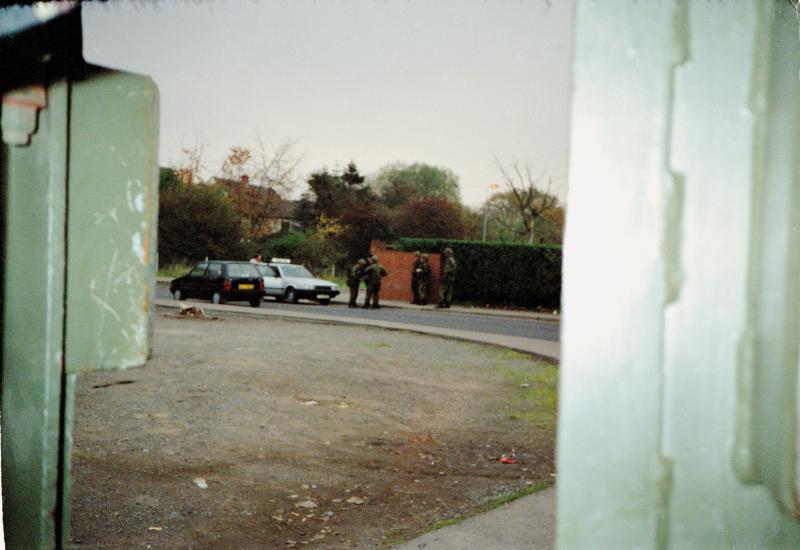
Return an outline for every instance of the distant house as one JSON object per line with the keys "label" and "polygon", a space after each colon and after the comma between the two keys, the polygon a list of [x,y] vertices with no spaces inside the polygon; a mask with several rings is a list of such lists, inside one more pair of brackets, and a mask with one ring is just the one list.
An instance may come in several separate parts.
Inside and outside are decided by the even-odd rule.
{"label": "distant house", "polygon": [[257,231],[258,236],[264,236],[284,232],[299,230],[303,227],[295,218],[295,210],[298,201],[284,199],[278,192],[270,188],[250,184],[246,176],[239,180],[215,177],[208,184],[221,186],[226,190],[226,194],[237,204],[242,205],[243,210],[251,210],[252,218],[261,220],[260,226]]}
{"label": "distant house", "polygon": [[299,201],[291,200],[282,200],[279,210],[279,215],[277,229],[269,233],[272,234],[279,232],[286,232],[302,230],[302,224],[296,219],[295,214]]}

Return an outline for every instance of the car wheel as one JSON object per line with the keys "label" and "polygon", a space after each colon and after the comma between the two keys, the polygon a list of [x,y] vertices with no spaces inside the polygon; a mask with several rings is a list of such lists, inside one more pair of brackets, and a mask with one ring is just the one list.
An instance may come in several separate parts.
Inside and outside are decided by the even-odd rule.
{"label": "car wheel", "polygon": [[329,298],[327,299],[320,299],[319,302],[322,305],[329,305],[331,301],[331,299]]}
{"label": "car wheel", "polygon": [[215,304],[224,304],[225,302],[224,298],[218,293],[216,291],[212,296],[212,303]]}
{"label": "car wheel", "polygon": [[289,287],[286,291],[285,296],[286,301],[287,301],[291,303],[297,303],[299,299],[294,288]]}
{"label": "car wheel", "polygon": [[179,301],[183,299],[184,297],[182,293],[179,289],[177,289],[173,292],[173,296],[174,300]]}
{"label": "car wheel", "polygon": [[260,298],[250,299],[250,306],[256,308],[260,307],[261,301],[261,299]]}

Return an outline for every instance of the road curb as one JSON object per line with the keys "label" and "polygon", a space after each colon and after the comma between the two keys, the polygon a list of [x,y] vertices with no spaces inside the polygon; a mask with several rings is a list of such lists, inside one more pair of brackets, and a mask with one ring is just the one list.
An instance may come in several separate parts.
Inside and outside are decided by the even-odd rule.
{"label": "road curb", "polygon": [[[390,308],[407,309],[417,311],[435,311],[443,313],[449,312],[463,314],[485,316],[502,317],[516,319],[526,319],[552,323],[560,323],[560,315],[538,313],[526,311],[505,310],[478,308],[459,306],[455,306],[446,310],[436,310],[432,307],[415,305],[403,302],[382,300],[381,302],[383,307]],[[338,297],[332,299],[332,303],[343,304],[349,303],[349,290],[343,287]],[[168,277],[156,277],[157,285],[167,286],[172,279]]]}
{"label": "road curb", "polygon": [[[326,314],[319,314],[262,308],[245,308],[241,306],[221,305],[203,303],[198,305],[208,312],[256,317],[345,325],[372,327],[390,330],[399,330],[472,342],[499,346],[556,360],[560,358],[560,343],[551,341],[520,337],[481,333],[404,323],[400,323],[371,319],[344,317]],[[178,310],[178,302],[164,299],[155,299],[156,307],[174,312]]]}

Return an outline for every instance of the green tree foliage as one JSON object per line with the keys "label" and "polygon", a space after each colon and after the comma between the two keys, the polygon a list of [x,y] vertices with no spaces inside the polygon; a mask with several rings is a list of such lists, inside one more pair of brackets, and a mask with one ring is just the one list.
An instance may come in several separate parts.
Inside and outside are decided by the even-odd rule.
{"label": "green tree foliage", "polygon": [[312,173],[307,181],[310,190],[302,197],[298,210],[301,218],[315,225],[322,215],[330,219],[337,219],[353,205],[375,202],[376,198],[369,188],[364,184],[365,178],[361,176],[355,164],[350,162],[346,170],[342,173],[331,172],[326,169]]}
{"label": "green tree foliage", "polygon": [[429,238],[460,239],[464,237],[465,230],[460,206],[444,198],[438,197],[428,197],[415,200],[406,204],[401,207],[396,229],[397,233],[405,237]]}
{"label": "green tree foliage", "polygon": [[175,170],[170,168],[160,167],[159,170],[159,192],[162,193],[181,185],[181,181]]}
{"label": "green tree foliage", "polygon": [[185,261],[190,262],[200,260],[206,257],[217,259],[236,259],[246,257],[247,252],[244,248],[242,242],[244,236],[241,222],[231,203],[218,187],[199,184],[191,186],[167,177],[161,177],[162,190],[159,199],[158,239],[159,261],[163,264]]}
{"label": "green tree foliage", "polygon": [[318,272],[332,265],[338,264],[343,256],[343,252],[338,241],[330,238],[321,231],[313,229],[303,231],[291,232],[268,238],[260,243],[258,250],[265,258],[277,257],[282,258],[290,258],[292,262],[302,264],[313,271]]}
{"label": "green tree foliage", "polygon": [[[365,183],[365,179],[359,172],[355,164],[351,162],[344,171],[340,173],[323,170],[312,173],[307,182],[310,190],[299,201],[295,216],[308,228],[322,229],[329,240],[333,240],[341,254],[340,258],[333,263],[341,264],[366,254],[369,250],[370,239],[384,239],[392,235],[388,213],[372,190]],[[341,228],[333,235],[322,226],[330,227],[332,223]]]}
{"label": "green tree foliage", "polygon": [[460,204],[460,193],[457,175],[447,168],[420,163],[407,164],[401,163],[394,163],[381,168],[370,180],[370,186],[377,191],[386,205],[392,208],[417,200],[425,198],[444,198],[456,204]]}
{"label": "green tree foliage", "polygon": [[369,253],[371,240],[387,240],[393,237],[394,233],[390,225],[389,213],[386,207],[376,201],[355,204],[342,216],[341,221],[344,228],[339,238],[346,255],[345,259],[350,262],[358,258],[363,258]]}
{"label": "green tree foliage", "polygon": [[482,235],[484,211],[483,208],[473,208],[466,206],[462,206],[461,218],[465,233],[463,238],[469,240],[482,240]]}

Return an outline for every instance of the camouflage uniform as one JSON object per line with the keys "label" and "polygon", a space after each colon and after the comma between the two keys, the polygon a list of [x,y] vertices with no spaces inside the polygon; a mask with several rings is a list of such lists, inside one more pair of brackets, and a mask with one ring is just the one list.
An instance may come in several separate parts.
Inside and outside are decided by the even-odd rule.
{"label": "camouflage uniform", "polygon": [[427,254],[422,254],[422,275],[419,286],[419,294],[418,303],[425,306],[428,302],[431,283],[431,268],[429,263]]}
{"label": "camouflage uniform", "polygon": [[420,304],[421,302],[420,288],[422,283],[423,275],[423,269],[424,263],[420,252],[415,252],[415,259],[412,266],[411,274],[412,304]]}
{"label": "camouflage uniform", "polygon": [[441,274],[439,294],[440,294],[440,300],[437,307],[444,308],[449,308],[452,299],[455,279],[455,274],[457,265],[450,248],[446,248],[443,253],[445,258]]}
{"label": "camouflage uniform", "polygon": [[350,292],[349,307],[357,307],[357,298],[358,296],[360,283],[365,274],[365,270],[367,266],[367,261],[363,259],[359,259],[355,265],[348,271],[347,278],[347,284]]}
{"label": "camouflage uniform", "polygon": [[367,289],[365,302],[363,308],[370,308],[370,301],[372,302],[371,307],[376,309],[381,307],[379,302],[380,296],[381,282],[383,277],[387,275],[387,272],[383,266],[379,264],[377,255],[370,258],[370,264],[365,270],[365,280]]}

